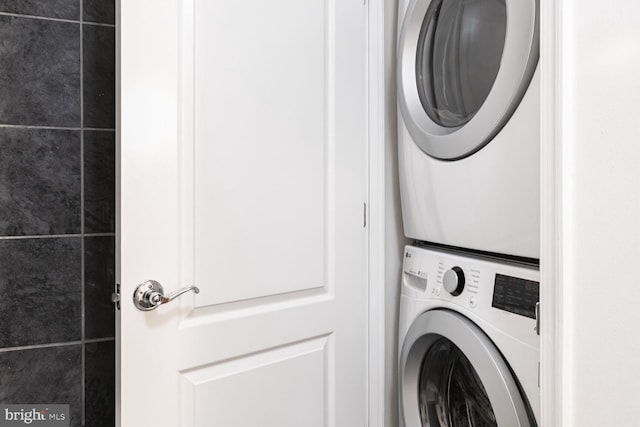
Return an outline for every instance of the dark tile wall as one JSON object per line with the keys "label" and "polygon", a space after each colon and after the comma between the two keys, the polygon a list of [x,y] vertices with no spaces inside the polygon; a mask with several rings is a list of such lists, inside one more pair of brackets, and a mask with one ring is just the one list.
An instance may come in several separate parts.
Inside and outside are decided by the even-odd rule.
{"label": "dark tile wall", "polygon": [[28,403],[69,404],[71,414],[70,425],[81,425],[83,392],[82,367],[82,344],[73,344],[48,347],[9,351],[0,353],[0,401],[8,403]]}
{"label": "dark tile wall", "polygon": [[80,9],[81,3],[77,0],[0,0],[0,12],[24,15],[29,15],[43,17],[57,18],[73,20],[78,20],[80,16]]}
{"label": "dark tile wall", "polygon": [[115,128],[115,93],[113,89],[115,85],[115,70],[113,66],[115,62],[115,29],[111,27],[88,25],[83,25],[83,56],[84,70],[83,75],[84,95],[83,99],[84,115],[84,126],[90,128]]}
{"label": "dark tile wall", "polygon": [[72,426],[102,427],[115,425],[115,369],[114,308],[109,298],[114,285],[115,195],[115,19],[114,0],[0,0],[0,403],[70,404]]}
{"label": "dark tile wall", "polygon": [[111,233],[115,231],[115,200],[113,196],[115,191],[115,171],[112,166],[115,162],[115,133],[108,131],[84,131],[84,206],[85,232],[92,233]]}
{"label": "dark tile wall", "polygon": [[79,24],[41,19],[26,18],[2,15],[0,19],[0,56],[2,63],[0,78],[0,122],[5,124],[24,125],[40,125],[68,127],[79,127],[81,122],[80,106],[81,42],[79,36]]}
{"label": "dark tile wall", "polygon": [[0,198],[0,236],[17,236],[67,234],[79,234],[81,230],[81,151],[81,130],[61,130],[0,127]]}

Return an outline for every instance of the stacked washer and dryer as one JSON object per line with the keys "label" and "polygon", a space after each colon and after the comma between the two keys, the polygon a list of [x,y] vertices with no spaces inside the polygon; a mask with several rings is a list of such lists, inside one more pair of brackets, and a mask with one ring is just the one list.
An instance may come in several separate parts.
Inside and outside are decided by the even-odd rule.
{"label": "stacked washer and dryer", "polygon": [[404,232],[415,244],[405,247],[401,296],[399,338],[399,411],[401,427],[531,427],[539,424],[540,403],[537,310],[539,298],[539,104],[539,0],[399,0],[398,83],[400,182]]}

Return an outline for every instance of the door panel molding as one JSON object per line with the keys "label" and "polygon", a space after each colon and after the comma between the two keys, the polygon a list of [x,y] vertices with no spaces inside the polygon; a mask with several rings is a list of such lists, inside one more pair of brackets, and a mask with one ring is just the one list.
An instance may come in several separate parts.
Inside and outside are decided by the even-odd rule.
{"label": "door panel molding", "polygon": [[[218,60],[222,65],[229,62],[240,71],[246,67],[238,66],[234,51],[229,52],[219,46],[227,43],[207,44],[224,37],[216,37],[212,23],[198,31],[198,7],[215,8],[214,3],[195,0],[182,0],[181,5],[180,89],[181,231],[182,280],[185,284],[212,280],[220,283],[217,294],[200,295],[195,304],[198,308],[264,298],[269,300],[283,294],[307,291],[314,293],[322,287],[332,294],[335,261],[334,214],[336,155],[335,126],[337,110],[335,104],[335,75],[336,53],[333,31],[335,27],[335,0],[315,0],[315,7],[320,13],[316,26],[324,28],[324,38],[314,41],[317,31],[309,30],[306,38],[319,49],[305,60],[298,58],[283,64],[281,69],[298,68],[298,85],[307,84],[316,94],[305,94],[305,98],[316,99],[310,109],[320,114],[309,114],[305,107],[292,102],[292,116],[286,119],[292,129],[266,129],[259,125],[279,120],[280,113],[263,119],[247,116],[247,127],[260,129],[252,131],[264,138],[266,147],[275,147],[275,157],[294,149],[294,161],[272,161],[265,165],[263,159],[251,159],[251,154],[234,145],[231,150],[225,149],[227,143],[241,142],[247,135],[235,135],[222,122],[218,128],[210,123],[216,112],[225,108],[239,111],[250,102],[234,102],[229,95],[220,104],[208,101],[220,95],[220,90],[213,91],[207,80],[220,80],[214,75]],[[235,251],[239,258],[252,258],[257,265],[245,269],[245,280],[238,271],[242,269],[242,260],[236,265],[210,265],[213,260],[199,259],[200,252],[214,252]],[[246,156],[247,164],[264,171],[265,182],[247,182],[244,177],[255,175],[256,171],[245,174],[223,169],[226,162],[216,160],[227,155],[233,164],[239,155]],[[213,163],[217,187],[205,193],[199,192],[199,181],[210,177],[202,158]],[[290,229],[300,215],[312,223],[324,223],[324,233],[307,235],[314,227],[305,226]],[[291,262],[285,267],[260,259],[284,251],[291,251]],[[242,241],[269,228],[273,228],[271,241],[246,244]],[[243,194],[256,185],[263,189],[265,200],[261,202],[244,198]],[[217,52],[215,64],[200,64],[198,49]],[[276,288],[264,288],[265,277],[283,277]],[[252,8],[246,4],[224,3],[217,6],[232,10]],[[211,138],[219,130],[226,144],[215,149]],[[229,227],[207,228],[213,214]],[[264,114],[269,114],[265,94],[255,94]],[[273,42],[273,56],[282,55],[290,48]],[[307,174],[307,182],[291,181],[289,176]],[[320,68],[315,81],[308,81],[313,68]],[[233,239],[247,227],[256,231]],[[300,8],[304,13],[315,16],[307,5]],[[293,87],[289,95],[299,97],[300,90]],[[278,175],[277,182],[271,182],[268,175]],[[280,3],[301,4],[291,0],[281,0]],[[237,95],[242,98],[255,96],[251,93]],[[224,205],[226,210],[215,209],[215,205]],[[315,60],[322,67],[310,67]],[[227,286],[232,279],[237,286]],[[312,25],[307,18],[303,26]],[[309,115],[318,117],[310,122]],[[304,154],[313,151],[316,156]],[[207,105],[214,110],[206,111]],[[284,83],[275,86],[286,87]]]}
{"label": "door panel molding", "polygon": [[184,328],[191,327],[196,327],[208,323],[237,319],[249,316],[254,316],[268,313],[280,310],[290,309],[315,304],[320,304],[332,300],[333,296],[329,295],[324,288],[316,288],[318,289],[307,290],[240,301],[196,308],[192,311],[180,322],[180,327]]}
{"label": "door panel molding", "polygon": [[[266,418],[272,421],[277,417],[279,425],[295,425],[326,426],[331,404],[329,389],[335,387],[329,371],[333,356],[330,336],[324,336],[277,347],[181,372],[182,396],[182,409],[184,425],[233,425],[238,422],[248,425],[259,425]],[[289,393],[282,395],[275,395],[271,392],[273,384],[278,384],[289,370],[294,370],[300,374],[286,384]],[[292,410],[283,412],[274,410],[285,405]],[[206,405],[196,405],[199,399],[211,403]],[[246,387],[239,389],[236,382],[245,383]],[[310,392],[314,395],[312,399],[307,398]]]}

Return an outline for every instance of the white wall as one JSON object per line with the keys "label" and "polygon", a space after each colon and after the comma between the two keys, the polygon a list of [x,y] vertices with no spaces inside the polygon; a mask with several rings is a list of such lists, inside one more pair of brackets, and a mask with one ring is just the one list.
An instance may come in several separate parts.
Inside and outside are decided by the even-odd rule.
{"label": "white wall", "polygon": [[548,263],[557,271],[557,281],[546,284],[558,298],[556,313],[559,330],[549,332],[558,336],[557,346],[561,357],[557,362],[556,380],[560,399],[555,410],[562,414],[553,425],[584,427],[593,426],[627,426],[640,425],[638,406],[640,402],[640,268],[640,78],[640,3],[634,0],[624,0],[608,4],[594,0],[555,0],[541,19],[555,19],[556,36],[545,52],[549,75],[555,78],[555,110],[541,110],[548,122],[556,120],[555,144],[556,168],[555,191],[558,197],[554,212],[546,212],[557,217],[557,229],[554,236],[542,236],[555,242],[559,255]]}

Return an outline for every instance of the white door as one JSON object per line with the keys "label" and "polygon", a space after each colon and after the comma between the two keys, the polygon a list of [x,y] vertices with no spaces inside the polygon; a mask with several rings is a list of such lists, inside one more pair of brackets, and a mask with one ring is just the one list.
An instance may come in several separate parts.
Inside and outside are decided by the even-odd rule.
{"label": "white door", "polygon": [[[361,0],[127,0],[120,3],[119,277],[122,297],[118,332],[119,426],[265,427],[364,426],[366,422],[367,324],[367,238],[363,212],[367,194],[366,7]],[[162,284],[166,294],[195,285],[201,293],[189,292],[148,312],[136,309],[131,299],[138,284],[152,278]]]}

